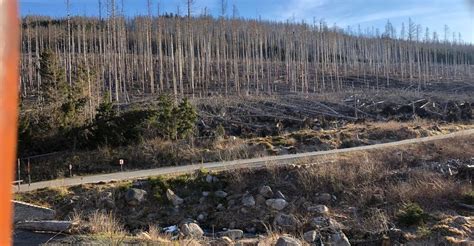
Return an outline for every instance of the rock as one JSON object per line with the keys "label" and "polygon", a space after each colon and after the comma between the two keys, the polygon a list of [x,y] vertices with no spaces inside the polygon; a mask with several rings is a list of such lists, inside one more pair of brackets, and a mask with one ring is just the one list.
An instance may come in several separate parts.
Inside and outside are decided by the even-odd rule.
{"label": "rock", "polygon": [[221,211],[225,209],[224,205],[222,204],[218,204],[216,208],[216,209]]}
{"label": "rock", "polygon": [[200,204],[204,204],[206,200],[206,197],[201,197],[199,200],[199,202]]}
{"label": "rock", "polygon": [[203,191],[202,194],[203,197],[208,197],[210,194],[211,193],[207,191]]}
{"label": "rock", "polygon": [[311,206],[307,208],[307,211],[310,212],[314,212],[321,215],[325,215],[329,214],[329,208],[327,206],[323,205],[318,205],[314,206]]}
{"label": "rock", "polygon": [[254,226],[250,226],[246,228],[245,227],[245,231],[248,233],[252,234],[256,234],[256,230],[257,231],[255,227]]}
{"label": "rock", "polygon": [[263,239],[255,238],[246,238],[238,241],[233,244],[235,246],[250,246],[257,245],[262,246],[265,245],[260,242]]}
{"label": "rock", "polygon": [[148,184],[148,180],[135,180],[134,182],[133,180],[132,186],[131,184],[132,188],[136,188],[140,189],[147,186]]}
{"label": "rock", "polygon": [[358,210],[357,207],[349,207],[348,209],[347,207],[347,212],[348,212],[354,217],[358,216],[357,215]]}
{"label": "rock", "polygon": [[330,236],[328,240],[327,244],[331,245],[342,246],[349,246],[351,245],[348,239],[345,234],[341,231],[337,231],[337,232],[331,235]]}
{"label": "rock", "polygon": [[233,243],[232,239],[231,239],[228,237],[224,237],[226,236],[220,238],[220,242],[225,244],[226,245],[232,245]]}
{"label": "rock", "polygon": [[318,232],[315,230],[310,230],[312,231],[308,231],[303,234],[303,238],[306,242],[311,243],[312,243],[317,240]]}
{"label": "rock", "polygon": [[236,204],[236,200],[228,200],[227,204],[228,204],[229,207],[234,206]]}
{"label": "rock", "polygon": [[247,207],[251,207],[255,206],[256,203],[254,197],[250,194],[246,194],[242,197],[241,201],[243,205]]}
{"label": "rock", "polygon": [[279,211],[284,209],[288,204],[289,203],[285,200],[280,198],[278,199],[270,199],[266,200],[266,205],[274,209]]}
{"label": "rock", "polygon": [[167,197],[169,201],[171,201],[174,206],[178,206],[182,204],[184,201],[183,199],[178,196],[170,189],[169,188],[166,192]]}
{"label": "rock", "polygon": [[206,178],[206,182],[211,183],[213,182],[213,176],[211,175],[207,175]]}
{"label": "rock", "polygon": [[178,233],[179,232],[178,227],[177,225],[174,225],[170,226],[163,228],[163,231],[168,234],[174,235]]}
{"label": "rock", "polygon": [[213,194],[217,197],[220,198],[224,198],[228,196],[229,195],[225,192],[221,190],[217,191]]}
{"label": "rock", "polygon": [[296,239],[289,236],[280,236],[275,245],[276,246],[300,246],[302,245],[300,241]]}
{"label": "rock", "polygon": [[194,223],[193,223],[182,224],[181,229],[182,233],[187,237],[198,238],[202,237],[204,234],[203,230],[202,230],[198,224]]}
{"label": "rock", "polygon": [[255,198],[256,202],[257,207],[258,206],[261,206],[265,204],[266,200],[266,199],[263,195],[259,194],[257,194]]}
{"label": "rock", "polygon": [[232,200],[234,200],[238,199],[242,197],[242,194],[232,194],[234,195],[230,195],[225,198],[229,201]]}
{"label": "rock", "polygon": [[203,214],[199,214],[197,218],[198,221],[204,221],[206,218],[207,217]]}
{"label": "rock", "polygon": [[221,237],[214,240],[210,242],[210,245],[213,246],[228,246],[233,245],[233,241],[228,237],[224,236],[225,237]]}
{"label": "rock", "polygon": [[206,176],[206,182],[211,183],[215,183],[219,182],[219,179],[216,177],[209,174]]}
{"label": "rock", "polygon": [[[145,214],[146,210],[141,207],[136,207],[138,208],[133,208],[129,210],[127,214],[127,218],[134,219],[140,219]],[[105,210],[101,212],[103,213],[107,213],[107,211]]]}
{"label": "rock", "polygon": [[289,214],[278,213],[274,219],[273,223],[276,228],[280,228],[284,230],[287,230],[292,231],[297,230],[300,225],[300,224],[299,220],[293,215]]}
{"label": "rock", "polygon": [[311,226],[312,226],[319,229],[324,228],[328,228],[332,230],[340,230],[344,228],[345,227],[335,220],[331,218],[323,217],[315,217],[317,218],[313,218],[310,222]]}
{"label": "rock", "polygon": [[312,227],[320,228],[327,227],[329,224],[329,218],[321,217],[315,217],[317,218],[313,218],[310,223]]}
{"label": "rock", "polygon": [[286,198],[284,194],[280,191],[278,191],[275,193],[275,197],[278,198],[286,200]]}
{"label": "rock", "polygon": [[328,193],[321,193],[323,194],[319,194],[316,199],[319,203],[327,204],[331,202],[332,198],[332,196]]}
{"label": "rock", "polygon": [[270,186],[261,186],[259,190],[259,194],[266,198],[272,198],[273,196],[273,192]]}
{"label": "rock", "polygon": [[116,208],[115,207],[115,200],[114,200],[112,192],[105,192],[100,194],[100,197],[98,201],[97,207],[112,209]]}
{"label": "rock", "polygon": [[146,200],[146,196],[147,192],[146,191],[141,189],[132,188],[128,190],[125,195],[125,199],[129,205],[134,206],[136,206],[140,204]]}
{"label": "rock", "polygon": [[240,239],[243,237],[244,232],[242,230],[238,229],[232,229],[222,232],[219,233],[220,236],[227,237],[233,240]]}

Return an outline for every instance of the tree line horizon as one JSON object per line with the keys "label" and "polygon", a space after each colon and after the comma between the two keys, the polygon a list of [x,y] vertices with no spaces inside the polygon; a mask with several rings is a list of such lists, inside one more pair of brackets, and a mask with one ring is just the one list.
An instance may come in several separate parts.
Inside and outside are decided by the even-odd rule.
{"label": "tree line horizon", "polygon": [[206,13],[196,16],[191,15],[193,1],[188,1],[187,15],[162,13],[153,9],[148,0],[148,15],[127,17],[113,0],[106,2],[106,13],[95,17],[69,16],[61,18],[42,16],[23,16],[21,26],[21,97],[41,103],[42,85],[40,71],[42,52],[48,50],[56,55],[70,85],[75,83],[72,75],[82,70],[86,84],[86,92],[91,108],[95,108],[106,94],[113,103],[125,103],[136,97],[166,93],[178,98],[218,95],[266,95],[286,93],[316,93],[341,91],[357,87],[379,89],[400,81],[409,83],[419,90],[428,87],[430,83],[472,79],[474,56],[474,45],[462,42],[462,37],[446,27],[442,36],[409,20],[407,25],[403,24],[399,32],[388,20],[383,31],[374,28],[351,30],[328,25],[323,21],[314,19],[313,23],[272,21],[240,18],[234,6],[232,17],[228,17],[223,3],[220,17],[213,17]]}

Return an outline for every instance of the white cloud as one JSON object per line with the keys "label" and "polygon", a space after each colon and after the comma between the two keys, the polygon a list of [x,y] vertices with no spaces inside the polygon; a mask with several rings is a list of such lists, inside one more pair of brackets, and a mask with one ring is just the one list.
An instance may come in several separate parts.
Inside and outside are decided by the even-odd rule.
{"label": "white cloud", "polygon": [[337,23],[343,26],[348,25],[360,24],[368,22],[378,21],[397,18],[404,17],[415,17],[432,13],[436,13],[437,9],[424,7],[425,8],[415,8],[402,10],[398,10],[380,11],[373,13],[369,13],[365,15],[353,16],[348,18],[342,19]]}
{"label": "white cloud", "polygon": [[297,19],[302,19],[309,18],[315,15],[315,10],[318,8],[323,6],[329,2],[328,0],[289,0],[273,14],[274,16],[279,18],[283,20],[291,18],[294,16]]}

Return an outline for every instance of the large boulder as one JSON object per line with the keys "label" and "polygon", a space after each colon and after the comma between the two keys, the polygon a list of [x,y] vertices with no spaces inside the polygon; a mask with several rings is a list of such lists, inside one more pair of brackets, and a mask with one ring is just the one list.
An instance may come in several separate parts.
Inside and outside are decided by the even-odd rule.
{"label": "large boulder", "polygon": [[276,199],[270,199],[266,200],[266,205],[270,207],[275,210],[277,210],[279,211],[284,209],[288,204],[289,203],[285,200],[280,198]]}
{"label": "large boulder", "polygon": [[204,234],[204,232],[198,224],[194,223],[186,223],[181,226],[181,231],[184,235],[185,237],[198,238],[202,237]]}
{"label": "large boulder", "polygon": [[174,193],[171,189],[167,189],[166,194],[167,197],[170,202],[175,206],[177,206],[181,205],[184,201],[184,200]]}
{"label": "large boulder", "polygon": [[128,190],[127,191],[125,195],[125,199],[129,205],[136,206],[139,204],[140,204],[146,200],[146,196],[147,192],[146,191],[141,189],[132,188]]}
{"label": "large boulder", "polygon": [[273,222],[274,227],[277,228],[281,229],[285,231],[293,231],[297,230],[300,226],[300,222],[294,215],[290,214],[289,214],[280,213],[276,215]]}
{"label": "large boulder", "polygon": [[280,236],[275,245],[276,246],[300,246],[302,245],[300,241],[296,239],[289,236]]}

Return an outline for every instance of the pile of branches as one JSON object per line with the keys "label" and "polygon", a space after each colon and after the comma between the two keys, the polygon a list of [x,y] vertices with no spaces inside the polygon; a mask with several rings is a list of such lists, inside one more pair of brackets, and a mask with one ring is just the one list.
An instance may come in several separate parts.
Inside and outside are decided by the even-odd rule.
{"label": "pile of branches", "polygon": [[451,122],[470,121],[473,119],[472,109],[474,104],[464,101],[452,101],[442,102],[427,98],[428,99],[422,99],[401,103],[381,101],[377,102],[364,102],[357,106],[358,111],[366,113],[364,115],[372,115],[384,117],[386,119],[399,120],[403,121],[413,119],[415,116],[421,118],[426,119],[439,120]]}

